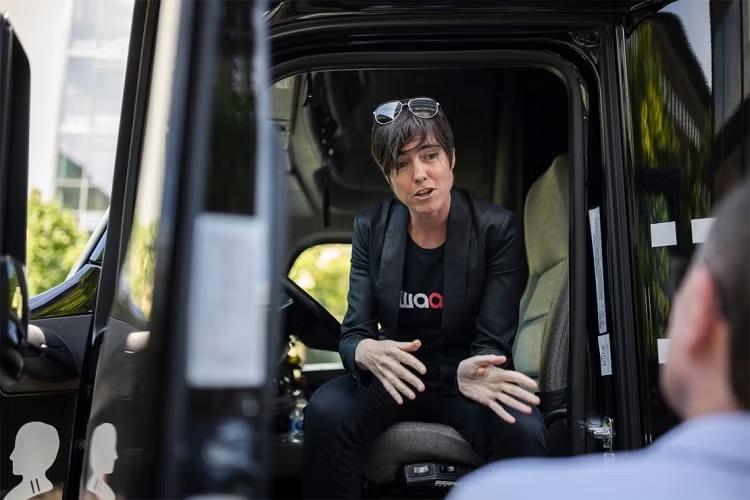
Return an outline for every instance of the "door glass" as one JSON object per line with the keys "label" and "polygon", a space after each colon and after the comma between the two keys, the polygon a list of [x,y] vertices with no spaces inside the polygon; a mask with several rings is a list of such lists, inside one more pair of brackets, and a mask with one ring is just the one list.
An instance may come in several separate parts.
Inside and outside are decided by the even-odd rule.
{"label": "door glass", "polygon": [[710,222],[711,208],[737,183],[742,170],[742,119],[740,115],[742,95],[741,9],[748,7],[739,1],[696,2],[692,0],[682,0],[672,4],[634,30],[627,39],[626,48],[629,106],[626,112],[631,121],[633,157],[630,172],[634,188],[633,211],[636,215],[631,231],[633,235],[634,281],[636,288],[637,336],[641,371],[639,378],[648,389],[641,401],[644,441],[649,442],[676,422],[664,405],[658,387],[658,370],[668,348],[666,329],[672,297],[695,249],[700,243]]}
{"label": "door glass", "polygon": [[[316,300],[341,323],[347,308],[347,299],[351,253],[351,244],[323,244],[314,246],[305,250],[298,256],[289,272],[289,278]],[[336,352],[319,350],[305,347],[300,341],[298,351],[302,359],[303,367],[323,363],[340,363],[340,355]]]}
{"label": "door glass", "polygon": [[[144,424],[156,420],[161,402],[167,398],[162,391],[165,370],[162,363],[157,377],[147,363],[157,360],[154,350],[171,348],[155,342],[152,333],[154,318],[154,297],[159,291],[156,275],[157,248],[166,213],[174,215],[174,207],[165,193],[174,189],[175,176],[168,177],[166,173],[171,164],[165,138],[169,129],[170,110],[174,81],[177,77],[174,65],[182,4],[178,2],[167,2],[163,11],[164,21],[159,24],[147,108],[147,120],[139,166],[133,218],[121,271],[118,276],[116,294],[102,340],[88,426],[87,453],[86,460],[92,463],[101,453],[102,445],[108,454],[115,442],[111,435],[116,436],[117,458],[109,467],[95,470],[93,466],[84,469],[81,496],[100,496],[110,488],[118,496],[138,498],[153,497],[152,487],[157,463],[153,444],[157,439],[153,434],[160,427]],[[161,290],[174,296],[178,295],[177,288],[164,279]],[[149,381],[145,383],[138,378],[145,373]]]}
{"label": "door glass", "polygon": [[346,244],[323,244],[308,248],[298,256],[289,272],[289,277],[317,301],[341,323],[347,308],[347,298],[351,251],[351,244]]}
{"label": "door glass", "polygon": [[126,62],[134,0],[71,0],[50,2],[22,0],[0,0],[0,10],[10,18],[29,57],[31,69],[31,97],[29,151],[29,220],[27,244],[27,272],[31,296],[37,294],[62,282],[81,253],[88,237],[102,218],[109,204]]}

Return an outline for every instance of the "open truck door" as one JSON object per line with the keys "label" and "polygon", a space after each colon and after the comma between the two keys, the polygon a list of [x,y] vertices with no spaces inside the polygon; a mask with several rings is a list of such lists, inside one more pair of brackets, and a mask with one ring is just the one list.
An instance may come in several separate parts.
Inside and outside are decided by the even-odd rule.
{"label": "open truck door", "polygon": [[53,484],[62,478],[65,470],[51,470],[59,444],[56,427],[59,422],[53,417],[50,422],[43,422],[44,418],[31,418],[27,399],[9,397],[6,389],[18,384],[24,373],[29,315],[28,294],[25,277],[26,232],[30,80],[29,60],[8,19],[0,13],[0,460],[0,495],[6,498],[26,498],[53,489]]}
{"label": "open truck door", "polygon": [[26,498],[45,493],[55,498],[77,496],[79,477],[85,472],[82,461],[98,349],[96,316],[101,308],[109,309],[120,260],[118,251],[132,206],[131,186],[137,177],[143,125],[143,111],[150,82],[151,58],[158,1],[137,2],[134,9],[113,182],[113,194],[109,211],[109,222],[95,232],[70,276],[62,283],[28,300],[23,277],[23,264],[25,257],[30,74],[29,63],[7,19],[3,19],[0,42],[0,253],[2,270],[0,282],[0,345],[2,352],[0,387],[0,498]]}
{"label": "open truck door", "polygon": [[0,321],[0,341],[1,377],[16,380],[20,378],[23,367],[23,352],[26,342],[26,330],[28,323],[28,298],[25,284],[24,269],[26,246],[26,212],[28,155],[30,72],[28,59],[8,19],[0,16],[0,269]]}
{"label": "open truck door", "polygon": [[99,345],[79,493],[80,497],[180,497],[227,492],[250,497],[265,497],[269,408],[269,372],[275,367],[270,358],[278,333],[279,251],[284,216],[281,183],[282,169],[272,165],[268,65],[262,2],[202,2],[164,1],[160,5],[143,144],[135,191],[132,220],[123,225],[122,267],[117,276],[115,298],[101,329],[95,331]]}

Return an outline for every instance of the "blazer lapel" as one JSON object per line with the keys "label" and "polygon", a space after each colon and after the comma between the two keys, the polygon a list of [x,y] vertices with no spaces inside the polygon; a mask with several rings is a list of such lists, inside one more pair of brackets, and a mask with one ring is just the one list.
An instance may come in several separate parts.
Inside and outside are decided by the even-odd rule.
{"label": "blazer lapel", "polygon": [[461,192],[454,189],[451,193],[451,206],[448,220],[447,235],[444,252],[444,307],[442,317],[442,331],[447,332],[461,328],[464,321],[467,285],[467,264],[470,248],[470,237],[472,229],[472,218],[466,201]]}
{"label": "blazer lapel", "polygon": [[379,271],[379,295],[382,299],[383,307],[381,316],[382,326],[387,330],[396,329],[399,309],[399,298],[402,282],[407,232],[409,215],[406,206],[399,202],[395,202],[386,231]]}

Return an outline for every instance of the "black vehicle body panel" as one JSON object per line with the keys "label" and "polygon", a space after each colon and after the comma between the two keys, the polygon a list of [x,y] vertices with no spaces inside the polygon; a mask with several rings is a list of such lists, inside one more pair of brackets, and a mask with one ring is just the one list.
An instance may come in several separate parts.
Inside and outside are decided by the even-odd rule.
{"label": "black vehicle body panel", "polygon": [[25,263],[26,251],[26,192],[28,184],[28,162],[30,91],[31,81],[29,61],[25,51],[13,28],[5,16],[0,16],[0,33],[2,37],[0,48],[0,134],[0,255],[9,255]]}

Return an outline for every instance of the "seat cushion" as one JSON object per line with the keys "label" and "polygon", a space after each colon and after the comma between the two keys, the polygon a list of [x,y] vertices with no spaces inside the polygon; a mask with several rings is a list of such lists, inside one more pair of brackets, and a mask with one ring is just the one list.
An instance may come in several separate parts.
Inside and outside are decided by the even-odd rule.
{"label": "seat cushion", "polygon": [[429,462],[436,462],[460,464],[477,467],[485,462],[474,450],[471,446],[454,428],[442,424],[418,422],[400,422],[392,426],[380,435],[370,447],[364,459],[364,476],[378,485],[396,481],[402,467],[410,463]]}

